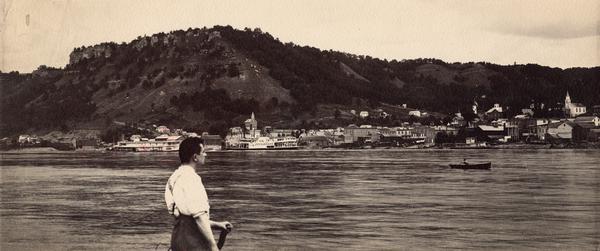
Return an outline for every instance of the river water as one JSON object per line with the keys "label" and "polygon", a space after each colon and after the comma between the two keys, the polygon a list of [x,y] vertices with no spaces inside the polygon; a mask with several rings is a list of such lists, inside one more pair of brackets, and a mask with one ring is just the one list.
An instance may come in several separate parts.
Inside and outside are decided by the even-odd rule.
{"label": "river water", "polygon": [[[598,250],[600,246],[600,152],[595,150],[389,150],[267,151],[243,152],[212,152],[208,154],[207,163],[199,172],[208,191],[211,207],[211,219],[231,221],[236,229],[228,236],[224,250],[533,250]],[[43,154],[1,153],[0,250],[167,250],[172,226],[163,198],[165,182],[178,163],[177,153],[81,153],[69,152]],[[494,164],[491,171],[465,171],[446,168],[448,163],[461,162],[463,157],[472,161],[489,159]]]}

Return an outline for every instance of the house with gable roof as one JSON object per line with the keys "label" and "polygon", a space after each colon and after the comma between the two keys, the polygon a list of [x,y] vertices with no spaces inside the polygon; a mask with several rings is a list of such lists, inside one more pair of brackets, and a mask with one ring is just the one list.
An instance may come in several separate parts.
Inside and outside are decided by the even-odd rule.
{"label": "house with gable roof", "polygon": [[586,110],[586,106],[580,103],[573,103],[569,94],[567,90],[564,105],[564,111],[567,117],[576,117],[587,112]]}
{"label": "house with gable roof", "polygon": [[560,141],[568,140],[568,141],[572,140],[572,137],[573,129],[575,125],[576,124],[570,121],[566,120],[564,121],[556,122],[548,124],[547,132],[547,136],[546,139],[549,140],[562,140]]}
{"label": "house with gable roof", "polygon": [[497,103],[493,105],[495,106],[491,108],[484,113],[486,118],[490,120],[497,120],[497,119],[502,117],[503,115],[503,111],[502,107],[498,104]]}

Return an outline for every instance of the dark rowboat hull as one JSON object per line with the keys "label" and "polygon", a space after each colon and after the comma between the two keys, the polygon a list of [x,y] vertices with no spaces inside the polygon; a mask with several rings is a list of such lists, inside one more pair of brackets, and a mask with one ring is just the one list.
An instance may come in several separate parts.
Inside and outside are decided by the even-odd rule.
{"label": "dark rowboat hull", "polygon": [[469,164],[450,164],[450,167],[456,169],[477,169],[486,170],[491,169],[491,162],[485,162],[487,163]]}

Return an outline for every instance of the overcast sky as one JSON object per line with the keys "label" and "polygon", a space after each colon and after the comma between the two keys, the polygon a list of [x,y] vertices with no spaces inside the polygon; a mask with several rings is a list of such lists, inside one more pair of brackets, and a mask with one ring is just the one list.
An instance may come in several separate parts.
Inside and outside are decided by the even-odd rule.
{"label": "overcast sky", "polygon": [[140,1],[110,0],[0,0],[0,57],[0,70],[4,72],[15,70],[28,73],[41,65],[64,67],[73,48],[105,42],[128,42],[139,36],[180,29],[229,24],[235,28],[259,28],[286,42],[388,59],[438,58],[448,62],[486,61],[499,64],[532,63],[563,68],[600,66],[600,0],[571,1],[559,0],[530,1],[522,0],[460,0],[424,0],[414,1],[390,0],[366,1],[334,0],[258,1],[198,0]]}

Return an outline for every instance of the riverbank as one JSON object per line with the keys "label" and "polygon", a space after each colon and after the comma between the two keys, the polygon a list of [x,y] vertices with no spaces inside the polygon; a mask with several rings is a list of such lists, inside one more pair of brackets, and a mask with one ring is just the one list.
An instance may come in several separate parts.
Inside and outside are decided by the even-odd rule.
{"label": "riverbank", "polygon": [[[586,143],[575,143],[553,144],[537,144],[515,143],[492,145],[476,145],[454,144],[422,145],[413,145],[405,147],[378,146],[374,145],[364,146],[343,146],[319,148],[311,147],[299,147],[298,150],[343,149],[351,149],[355,150],[366,149],[425,149],[429,148],[442,149],[510,149],[585,149],[600,149],[600,143],[592,142]],[[92,148],[71,150],[61,150],[51,147],[29,147],[27,148],[17,148],[5,150],[1,150],[0,153],[47,153],[70,152],[104,152],[107,150],[103,148],[90,149]],[[224,151],[222,150],[214,150],[217,151]]]}
{"label": "riverbank", "polygon": [[47,153],[62,152],[52,147],[28,147],[26,148],[18,148],[6,150],[1,151],[1,152],[6,153]]}
{"label": "riverbank", "polygon": [[104,148],[86,149],[64,150],[60,150],[52,147],[26,147],[22,148],[16,148],[10,149],[0,150],[0,153],[51,153],[70,152],[103,152],[107,151]]}

